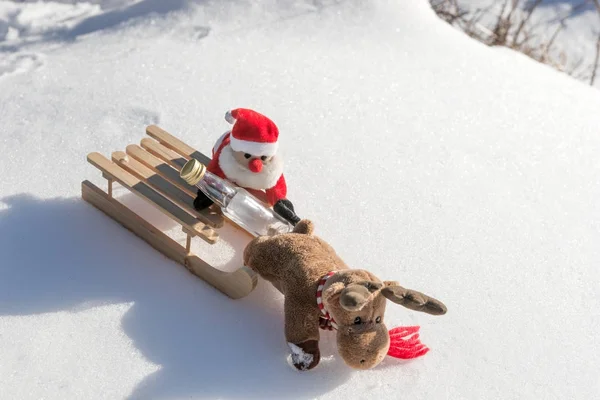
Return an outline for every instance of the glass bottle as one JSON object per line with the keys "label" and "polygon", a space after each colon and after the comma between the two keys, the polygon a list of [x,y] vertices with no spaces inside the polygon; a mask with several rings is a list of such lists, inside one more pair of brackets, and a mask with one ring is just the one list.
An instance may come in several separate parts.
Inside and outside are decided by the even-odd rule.
{"label": "glass bottle", "polygon": [[293,231],[293,225],[266,206],[259,200],[244,189],[236,186],[212,173],[206,170],[206,166],[195,159],[190,159],[182,168],[180,175],[187,183],[198,188],[215,203],[220,206],[224,215],[254,236],[263,236],[289,232]]}

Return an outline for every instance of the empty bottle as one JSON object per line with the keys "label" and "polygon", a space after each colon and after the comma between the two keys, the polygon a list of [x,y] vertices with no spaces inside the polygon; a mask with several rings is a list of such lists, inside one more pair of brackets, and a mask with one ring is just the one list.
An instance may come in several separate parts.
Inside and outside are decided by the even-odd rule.
{"label": "empty bottle", "polygon": [[195,159],[191,159],[185,164],[180,173],[181,178],[189,184],[198,188],[215,203],[220,206],[224,215],[254,236],[263,236],[291,232],[294,226],[265,205],[259,200],[244,189],[236,186],[212,173],[206,170],[206,166]]}

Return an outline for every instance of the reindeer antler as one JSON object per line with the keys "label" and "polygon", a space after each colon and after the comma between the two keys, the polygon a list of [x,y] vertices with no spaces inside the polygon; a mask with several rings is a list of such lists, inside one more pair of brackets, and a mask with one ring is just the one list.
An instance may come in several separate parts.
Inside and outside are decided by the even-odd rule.
{"label": "reindeer antler", "polygon": [[416,311],[423,312],[434,315],[442,315],[447,312],[447,308],[443,303],[420,292],[405,288],[398,285],[391,286],[387,286],[380,291],[385,297],[395,303]]}

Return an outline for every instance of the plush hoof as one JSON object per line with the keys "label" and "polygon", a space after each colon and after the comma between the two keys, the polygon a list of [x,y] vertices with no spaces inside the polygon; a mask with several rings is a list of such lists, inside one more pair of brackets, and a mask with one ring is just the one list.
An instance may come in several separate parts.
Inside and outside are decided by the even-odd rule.
{"label": "plush hoof", "polygon": [[273,207],[273,210],[282,217],[288,221],[293,225],[295,225],[301,220],[295,213],[293,204],[288,199],[283,199],[276,202]]}
{"label": "plush hoof", "polygon": [[320,360],[320,353],[317,340],[310,340],[299,344],[288,343],[291,350],[291,361],[296,369],[303,371],[312,369],[318,365]]}

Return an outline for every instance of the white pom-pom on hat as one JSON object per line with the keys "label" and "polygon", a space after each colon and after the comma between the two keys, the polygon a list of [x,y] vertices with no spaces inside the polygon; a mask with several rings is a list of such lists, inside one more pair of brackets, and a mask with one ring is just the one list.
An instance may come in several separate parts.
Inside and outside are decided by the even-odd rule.
{"label": "white pom-pom on hat", "polygon": [[225,115],[225,119],[228,123],[233,124],[234,124],[236,120],[232,114],[232,111],[230,110],[228,111],[227,111]]}

